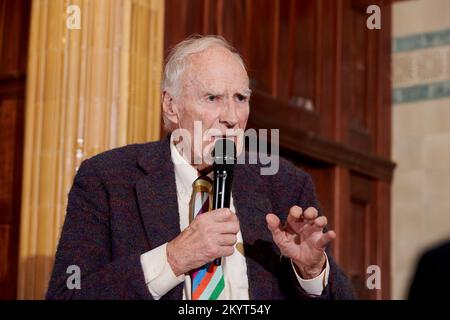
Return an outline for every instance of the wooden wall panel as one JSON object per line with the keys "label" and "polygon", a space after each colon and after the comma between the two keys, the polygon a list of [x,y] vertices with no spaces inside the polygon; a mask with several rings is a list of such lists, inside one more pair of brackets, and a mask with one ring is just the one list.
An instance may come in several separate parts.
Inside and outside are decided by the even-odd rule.
{"label": "wooden wall panel", "polygon": [[[343,92],[352,92],[352,94],[342,96],[342,105],[344,109],[344,121],[347,129],[344,133],[346,143],[356,149],[375,153],[375,137],[376,133],[375,124],[383,107],[378,99],[380,94],[379,87],[386,87],[377,80],[381,73],[389,72],[389,64],[380,64],[380,49],[384,44],[388,31],[390,16],[390,10],[382,9],[383,14],[382,21],[386,23],[381,30],[369,30],[366,26],[367,15],[366,8],[375,2],[364,0],[344,1],[343,13],[343,22],[342,78],[346,80],[343,84]],[[383,1],[378,1],[380,6],[383,7]],[[388,54],[384,50],[383,55]],[[383,79],[389,83],[389,79]]]}
{"label": "wooden wall panel", "polygon": [[249,52],[249,70],[251,75],[253,87],[271,95],[276,97],[277,85],[277,59],[278,49],[271,44],[277,42],[278,32],[278,20],[279,2],[270,0],[263,0],[259,1],[253,1],[251,16],[251,25],[252,25],[250,38],[251,48]]}
{"label": "wooden wall panel", "polygon": [[349,254],[347,263],[348,267],[348,272],[357,293],[360,298],[367,299],[374,297],[374,290],[369,290],[366,286],[366,280],[367,276],[366,271],[368,266],[372,264],[376,264],[376,261],[372,259],[376,253],[372,247],[375,244],[376,234],[372,234],[373,228],[372,220],[376,213],[372,210],[371,205],[374,200],[372,195],[373,181],[367,178],[350,172],[350,209],[346,214],[346,223],[349,229],[345,236],[347,245],[346,248],[353,248]]}
{"label": "wooden wall panel", "polygon": [[30,0],[19,0],[15,1],[1,0],[0,5],[0,299],[16,299],[18,256],[18,248],[20,212],[23,143],[25,75],[27,56]]}
{"label": "wooden wall panel", "polygon": [[293,20],[293,29],[290,30],[293,34],[291,42],[293,44],[291,60],[291,65],[293,65],[292,72],[289,96],[289,100],[294,104],[298,104],[299,107],[316,108],[315,104],[309,107],[305,105],[307,100],[313,103],[315,97],[316,85],[315,78],[317,78],[316,67],[316,61],[319,60],[317,48],[317,44],[320,40],[317,33],[320,13],[318,12],[320,1],[298,1],[292,3]]}
{"label": "wooden wall panel", "polygon": [[252,13],[251,1],[245,0],[226,0],[221,2],[210,1],[210,6],[217,5],[215,6],[216,18],[212,15],[208,15],[209,26],[213,26],[218,34],[222,34],[239,49],[238,50],[248,56],[250,33],[252,29],[258,30],[257,28],[253,28],[251,24],[251,11]]}

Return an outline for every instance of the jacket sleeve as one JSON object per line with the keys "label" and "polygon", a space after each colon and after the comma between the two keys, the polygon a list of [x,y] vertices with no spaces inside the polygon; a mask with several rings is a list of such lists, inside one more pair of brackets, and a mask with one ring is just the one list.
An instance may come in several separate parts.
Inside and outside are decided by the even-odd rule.
{"label": "jacket sleeve", "polygon": [[[330,267],[330,272],[327,286],[323,290],[322,295],[318,296],[313,296],[306,293],[299,284],[290,263],[290,259],[283,257],[280,260],[280,272],[285,274],[285,286],[290,287],[289,293],[288,294],[290,298],[304,300],[346,300],[355,299],[353,288],[350,282],[346,276],[336,263],[331,255],[329,248],[326,251]],[[297,204],[304,210],[310,207],[314,207],[319,211],[319,215],[321,215],[321,210],[319,202],[317,198],[313,182],[309,174],[302,172],[303,180],[302,187]]]}
{"label": "jacket sleeve", "polygon": [[281,284],[285,289],[285,296],[287,299],[304,300],[351,300],[355,299],[353,288],[346,276],[337,265],[330,254],[327,251],[328,260],[330,264],[330,272],[327,286],[324,289],[320,296],[309,295],[300,285],[291,266],[290,259],[283,257],[281,259],[279,274],[281,275]]}
{"label": "jacket sleeve", "polygon": [[[75,177],[74,182],[69,194],[66,216],[56,255],[55,262],[46,297],[48,299],[153,299],[146,285],[140,259],[141,252],[113,260],[111,254],[108,195],[105,187],[98,175],[91,160],[86,160],[81,165]],[[76,270],[80,270],[79,289],[70,285],[76,283]]]}

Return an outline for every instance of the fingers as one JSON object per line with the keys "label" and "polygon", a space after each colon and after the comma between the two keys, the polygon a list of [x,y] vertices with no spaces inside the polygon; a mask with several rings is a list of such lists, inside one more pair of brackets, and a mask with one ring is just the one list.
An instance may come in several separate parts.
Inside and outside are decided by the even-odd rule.
{"label": "fingers", "polygon": [[227,208],[220,208],[222,209],[218,209],[205,213],[212,217],[213,221],[218,222],[225,222],[230,221],[237,220],[237,218],[236,214],[229,209]]}
{"label": "fingers", "polygon": [[230,210],[226,208],[211,211],[197,216],[194,221],[190,224],[189,228],[192,230],[198,230],[204,235],[231,234],[236,234],[240,231],[240,226],[239,221],[236,214],[235,214]]}
{"label": "fingers", "polygon": [[326,217],[325,216],[321,216],[317,218],[314,221],[314,226],[322,229],[326,226],[328,222]]}
{"label": "fingers", "polygon": [[304,212],[303,214],[303,218],[306,220],[313,220],[317,218],[318,216],[318,210],[316,208],[312,207],[308,207]]}
{"label": "fingers", "polygon": [[327,225],[328,222],[326,217],[322,216],[321,216],[314,220],[314,221],[311,225],[307,225],[304,229],[302,235],[305,238],[310,236],[315,233],[319,233],[322,234],[324,229]]}
{"label": "fingers", "polygon": [[286,225],[288,229],[289,230],[295,233],[299,232],[299,231],[303,225],[304,224],[302,216],[303,212],[302,208],[298,206],[292,206],[289,211],[286,221]]}
{"label": "fingers", "polygon": [[329,243],[333,241],[336,237],[336,233],[334,231],[330,230],[322,235],[317,242],[316,245],[318,248],[324,250]]}
{"label": "fingers", "polygon": [[296,205],[295,205],[291,207],[289,211],[289,216],[296,219],[300,219],[301,216],[303,212],[302,208]]}
{"label": "fingers", "polygon": [[218,254],[217,258],[222,257],[230,256],[234,253],[235,249],[234,246],[223,246],[218,250]]}
{"label": "fingers", "polygon": [[286,226],[288,231],[299,234],[311,230],[311,226],[315,230],[318,228],[323,228],[327,223],[327,219],[324,217],[318,217],[318,212],[316,208],[310,207],[303,211],[301,207],[295,205],[290,208],[288,216],[286,222]]}
{"label": "fingers", "polygon": [[224,234],[217,238],[217,244],[221,246],[234,246],[237,241],[237,236],[234,234]]}
{"label": "fingers", "polygon": [[270,213],[266,215],[266,220],[268,229],[269,229],[274,237],[277,236],[282,233],[282,228],[280,219],[274,214]]}
{"label": "fingers", "polygon": [[213,226],[211,230],[219,234],[229,234],[236,235],[239,231],[240,227],[239,223],[236,219],[235,221],[231,221],[218,223],[217,224]]}
{"label": "fingers", "polygon": [[287,223],[297,224],[297,225],[301,223],[313,223],[314,219],[318,218],[318,213],[317,209],[313,207],[308,207],[304,212],[301,207],[295,205],[290,208],[289,213],[287,219]]}

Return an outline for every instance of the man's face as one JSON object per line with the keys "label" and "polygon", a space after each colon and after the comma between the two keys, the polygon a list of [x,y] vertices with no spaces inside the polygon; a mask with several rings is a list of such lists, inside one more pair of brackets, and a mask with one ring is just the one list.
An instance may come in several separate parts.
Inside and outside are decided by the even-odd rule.
{"label": "man's face", "polygon": [[[248,75],[237,59],[235,55],[224,48],[217,46],[197,54],[191,55],[181,80],[180,98],[174,100],[174,106],[177,110],[179,127],[188,131],[193,141],[194,137],[194,121],[200,121],[202,126],[202,147],[196,149],[194,154],[194,143],[191,143],[191,160],[193,164],[193,156],[199,157],[200,150],[203,155],[210,151],[214,141],[227,133],[233,135],[245,129],[249,114],[249,104],[250,92]],[[204,162],[196,168],[202,169],[208,166]],[[237,144],[238,150],[241,146]]]}

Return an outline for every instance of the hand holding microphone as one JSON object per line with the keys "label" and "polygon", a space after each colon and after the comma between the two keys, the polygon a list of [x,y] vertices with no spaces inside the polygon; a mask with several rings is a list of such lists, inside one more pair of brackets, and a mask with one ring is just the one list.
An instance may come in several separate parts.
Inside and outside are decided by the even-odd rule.
{"label": "hand holding microphone", "polygon": [[213,210],[200,215],[184,230],[178,236],[168,243],[166,250],[167,260],[173,271],[176,276],[186,273],[214,260],[214,263],[220,264],[221,257],[229,256],[233,254],[237,240],[237,234],[240,228],[237,216],[229,209],[231,194],[231,186],[233,178],[233,170],[236,158],[235,146],[233,141],[228,139],[220,139],[216,141],[213,153],[214,164],[213,167],[214,173],[213,204]]}

